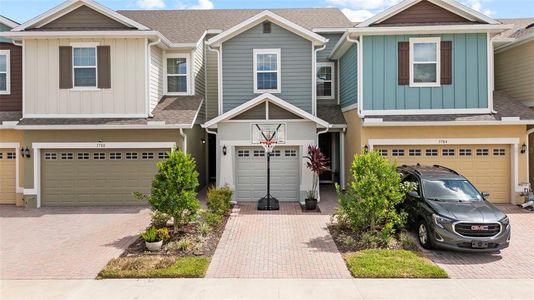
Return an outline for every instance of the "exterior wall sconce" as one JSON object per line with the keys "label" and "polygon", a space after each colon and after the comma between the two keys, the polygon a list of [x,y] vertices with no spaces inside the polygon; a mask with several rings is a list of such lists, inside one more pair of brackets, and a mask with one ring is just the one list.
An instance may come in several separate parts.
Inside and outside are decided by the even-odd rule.
{"label": "exterior wall sconce", "polygon": [[227,148],[225,144],[222,149],[223,155],[226,156],[227,154]]}
{"label": "exterior wall sconce", "polygon": [[363,149],[364,150],[364,154],[369,152],[369,146],[367,145],[365,145]]}
{"label": "exterior wall sconce", "polygon": [[26,148],[22,147],[20,150],[21,157],[24,158],[24,157],[29,158],[31,157],[29,148],[27,146]]}
{"label": "exterior wall sconce", "polygon": [[521,154],[522,154],[526,153],[527,149],[526,143],[522,143],[524,144],[521,146],[521,151],[520,149]]}
{"label": "exterior wall sconce", "polygon": [[201,141],[202,144],[206,144],[206,139],[202,138]]}

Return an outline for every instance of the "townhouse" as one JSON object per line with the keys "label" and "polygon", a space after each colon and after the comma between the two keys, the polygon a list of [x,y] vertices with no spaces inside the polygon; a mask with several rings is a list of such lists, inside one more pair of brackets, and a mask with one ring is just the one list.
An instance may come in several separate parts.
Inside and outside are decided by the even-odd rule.
{"label": "townhouse", "polygon": [[[148,192],[156,164],[170,148],[177,147],[191,154],[196,159],[202,185],[212,181],[235,189],[235,201],[254,201],[264,196],[266,185],[265,153],[259,144],[261,128],[270,127],[278,133],[278,143],[272,156],[271,185],[273,195],[283,201],[303,201],[312,184],[312,177],[303,158],[308,144],[318,144],[331,159],[332,170],[321,177],[321,182],[346,184],[353,155],[373,148],[400,164],[440,164],[461,171],[482,190],[491,193],[492,202],[515,202],[522,183],[528,181],[527,126],[534,123],[534,113],[505,91],[494,92],[493,44],[497,36],[511,27],[449,0],[407,0],[359,24],[352,23],[336,8],[319,9],[113,11],[91,0],[70,0],[23,24],[12,24],[1,35],[12,40],[4,47],[20,47],[22,80],[17,83],[22,92],[12,109],[12,121],[2,105],[2,148],[15,150],[10,162],[18,173],[7,172],[2,183],[2,192],[14,190],[27,206],[136,204],[132,191]],[[9,101],[3,94],[1,104]]]}

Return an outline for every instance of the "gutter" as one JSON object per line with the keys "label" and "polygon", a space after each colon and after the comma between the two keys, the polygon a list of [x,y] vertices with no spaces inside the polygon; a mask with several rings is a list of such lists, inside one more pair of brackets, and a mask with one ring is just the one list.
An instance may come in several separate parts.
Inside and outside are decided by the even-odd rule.
{"label": "gutter", "polygon": [[150,83],[151,61],[151,47],[156,45],[160,43],[161,42],[161,38],[157,38],[159,39],[154,42],[148,43],[147,48],[147,62],[146,60],[147,65],[146,80],[147,89],[146,90],[146,108],[148,116],[149,117],[153,117],[152,110],[151,112],[150,89]]}

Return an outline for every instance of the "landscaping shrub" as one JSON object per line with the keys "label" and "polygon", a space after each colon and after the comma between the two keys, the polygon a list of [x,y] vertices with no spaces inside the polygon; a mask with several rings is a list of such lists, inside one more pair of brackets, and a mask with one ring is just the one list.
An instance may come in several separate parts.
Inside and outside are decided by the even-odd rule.
{"label": "landscaping shrub", "polygon": [[151,223],[154,227],[159,228],[161,228],[166,227],[166,226],[168,222],[171,218],[168,214],[160,212],[156,210],[154,212],[153,210]]}
{"label": "landscaping shrub", "polygon": [[197,194],[196,190],[199,185],[198,179],[199,175],[196,169],[196,164],[194,160],[190,155],[178,150],[173,149],[169,154],[169,158],[158,163],[158,172],[153,179],[151,191],[150,195],[143,195],[139,193],[134,194],[140,198],[146,198],[155,210],[170,215],[174,220],[175,231],[177,231],[182,224],[192,221],[195,217],[200,204],[197,198]]}
{"label": "landscaping shrub", "polygon": [[233,192],[227,185],[223,187],[210,187],[207,192],[207,206],[209,210],[214,213],[222,216],[227,215],[231,207],[231,203],[230,202],[232,198]]}
{"label": "landscaping shrub", "polygon": [[203,210],[199,213],[201,221],[207,224],[211,227],[213,228],[218,226],[219,225],[220,225],[223,220],[223,216],[213,212],[209,210]]}
{"label": "landscaping shrub", "polygon": [[363,233],[367,232],[375,237],[366,236],[365,244],[381,246],[387,245],[389,240],[395,233],[397,229],[403,228],[406,221],[406,213],[397,211],[396,207],[404,201],[406,193],[416,187],[411,183],[401,183],[401,176],[397,173],[396,166],[375,151],[360,155],[356,155],[351,167],[352,180],[347,186],[346,192],[342,193],[337,186],[340,207],[337,213],[340,220],[347,223],[353,230]]}

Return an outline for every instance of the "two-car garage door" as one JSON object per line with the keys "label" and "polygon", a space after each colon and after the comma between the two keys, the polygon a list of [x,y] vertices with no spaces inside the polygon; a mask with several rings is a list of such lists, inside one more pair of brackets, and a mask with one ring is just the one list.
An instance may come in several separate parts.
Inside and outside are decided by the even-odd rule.
{"label": "two-car garage door", "polygon": [[[265,153],[262,147],[237,147],[236,152],[236,201],[255,201],[266,195],[266,190],[267,178],[266,174],[267,166]],[[299,201],[300,179],[300,163],[298,147],[284,147],[280,146],[275,148],[271,157],[271,195],[281,201]]]}
{"label": "two-car garage door", "polygon": [[476,186],[479,191],[488,192],[491,194],[489,200],[494,203],[509,203],[511,192],[511,157],[509,145],[430,145],[389,146],[377,146],[374,148],[383,155],[394,161],[399,165],[414,165],[418,163],[425,165],[431,165],[438,164],[455,170],[470,180]]}
{"label": "two-car garage door", "polygon": [[133,197],[132,192],[149,193],[152,180],[157,170],[157,162],[167,157],[168,149],[114,149],[110,150],[96,149],[70,149],[52,150],[42,149],[41,154],[41,201],[43,206],[86,205],[105,205],[138,204],[143,203]]}

